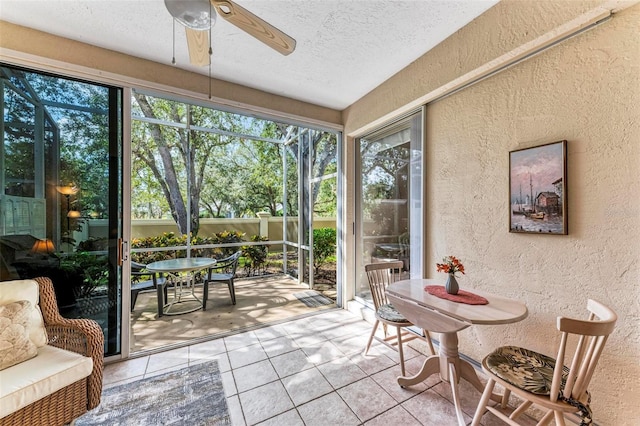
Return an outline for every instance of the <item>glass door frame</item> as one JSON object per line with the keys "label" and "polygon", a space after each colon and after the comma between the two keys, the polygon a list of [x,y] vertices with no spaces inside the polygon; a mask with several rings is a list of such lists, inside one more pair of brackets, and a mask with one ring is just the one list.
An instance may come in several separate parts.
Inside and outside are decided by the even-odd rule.
{"label": "glass door frame", "polygon": [[128,359],[131,354],[131,277],[131,248],[130,244],[131,238],[131,152],[131,105],[132,91],[131,87],[123,87],[123,103],[122,108],[123,112],[122,125],[123,130],[121,159],[122,163],[122,214],[120,223],[122,228],[120,245],[121,255],[121,262],[120,262],[122,282],[122,314],[121,322],[122,326],[121,339],[121,352],[119,356],[104,360]]}
{"label": "glass door frame", "polygon": [[[80,265],[80,260],[69,258],[77,247],[72,240],[81,229],[72,229],[71,223],[83,229],[89,236],[89,222],[106,213],[106,230],[98,233],[98,238],[105,239],[104,232],[108,243],[105,248],[85,247],[80,255],[88,253],[105,256],[106,266],[100,265],[101,271],[108,270],[106,289],[102,281],[104,277],[91,276],[92,282],[78,291],[72,290],[73,298],[65,307],[68,318],[75,318],[79,315],[87,315],[105,324],[105,351],[112,354],[105,358],[121,357],[122,345],[122,300],[119,294],[122,290],[121,258],[120,245],[122,208],[121,161],[123,133],[122,86],[72,73],[35,67],[31,65],[1,61],[0,66],[22,73],[38,75],[54,82],[64,81],[105,90],[104,97],[108,105],[103,109],[63,102],[55,104],[39,98],[41,93],[31,87],[28,102],[34,104],[36,120],[40,120],[46,115],[50,121],[53,117],[44,111],[43,105],[51,106],[64,110],[71,110],[106,116],[106,124],[100,127],[106,134],[105,160],[100,163],[108,174],[107,189],[107,208],[99,211],[85,208],[78,202],[81,186],[89,180],[77,180],[73,182],[60,182],[60,136],[57,127],[52,157],[47,164],[44,156],[42,127],[34,133],[35,196],[45,199],[46,235],[32,235],[43,241],[50,241],[46,253],[30,258],[29,264],[39,266],[37,261],[48,262],[44,267],[49,268],[50,276],[41,271],[37,273],[51,277],[55,283],[80,282],[88,276],[85,270],[77,271],[67,265]],[[66,215],[66,240],[62,236],[60,223]],[[1,164],[4,175],[7,166],[4,155]],[[44,169],[49,169],[50,177],[44,175]],[[58,296],[59,305],[65,297]],[[96,296],[96,289],[107,293],[101,293]],[[103,140],[94,135],[92,140]],[[61,209],[66,209],[66,214],[62,216]],[[63,259],[69,264],[62,265]],[[4,195],[4,177],[2,189]],[[55,251],[56,245],[60,251]]]}
{"label": "glass door frame", "polygon": [[[384,132],[407,120],[419,119],[421,127],[417,133],[413,125],[409,127],[411,134],[411,147],[418,147],[421,153],[419,171],[416,175],[410,168],[409,179],[419,179],[421,187],[416,194],[413,190],[407,200],[410,229],[418,225],[420,229],[418,233],[410,232],[409,247],[420,247],[420,250],[410,250],[410,265],[416,265],[410,269],[410,278],[423,278],[425,271],[425,260],[427,247],[421,242],[425,242],[427,233],[425,220],[426,204],[426,182],[424,182],[426,162],[426,107],[422,106],[393,119],[360,136],[354,137],[354,192],[353,251],[354,257],[351,263],[352,267],[351,281],[353,284],[349,291],[355,301],[366,306],[372,306],[372,302],[358,294],[358,283],[363,277],[364,266],[363,233],[363,220],[362,165],[360,146],[360,141]],[[410,214],[417,211],[419,215]],[[420,199],[415,199],[416,195]]]}

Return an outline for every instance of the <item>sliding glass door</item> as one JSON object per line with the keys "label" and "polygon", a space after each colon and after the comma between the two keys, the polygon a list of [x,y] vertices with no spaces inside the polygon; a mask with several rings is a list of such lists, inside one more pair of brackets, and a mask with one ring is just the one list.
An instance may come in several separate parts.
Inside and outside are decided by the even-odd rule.
{"label": "sliding glass door", "polygon": [[61,314],[69,318],[93,318],[100,324],[105,335],[105,356],[120,353],[121,313],[121,283],[118,253],[118,242],[121,235],[120,219],[122,211],[121,202],[122,89],[24,70],[10,66],[0,66],[1,117],[0,174],[0,280],[23,279],[44,276],[52,278]]}
{"label": "sliding glass door", "polygon": [[405,277],[422,278],[423,250],[422,244],[423,238],[423,127],[424,117],[422,110],[357,140],[358,144],[356,198],[357,202],[356,245],[356,266],[355,295],[366,301],[370,300],[368,283],[364,268],[364,264],[397,260],[403,260]]}

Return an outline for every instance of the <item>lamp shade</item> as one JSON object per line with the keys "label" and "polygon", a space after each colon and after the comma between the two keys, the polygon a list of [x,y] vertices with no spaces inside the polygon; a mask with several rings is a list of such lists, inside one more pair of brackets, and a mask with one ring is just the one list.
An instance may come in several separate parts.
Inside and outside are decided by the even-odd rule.
{"label": "lamp shade", "polygon": [[56,186],[56,190],[61,194],[68,196],[75,194],[79,191],[79,188],[74,185],[65,185],[63,186]]}
{"label": "lamp shade", "polygon": [[31,253],[36,254],[50,254],[54,252],[55,248],[52,241],[49,239],[38,239],[34,244],[31,250]]}
{"label": "lamp shade", "polygon": [[216,16],[209,1],[207,0],[165,0],[165,5],[170,14],[179,22],[186,27],[196,30],[209,30],[215,23]]}
{"label": "lamp shade", "polygon": [[70,218],[80,218],[82,215],[80,211],[74,210],[70,210],[69,212],[68,210],[67,217]]}

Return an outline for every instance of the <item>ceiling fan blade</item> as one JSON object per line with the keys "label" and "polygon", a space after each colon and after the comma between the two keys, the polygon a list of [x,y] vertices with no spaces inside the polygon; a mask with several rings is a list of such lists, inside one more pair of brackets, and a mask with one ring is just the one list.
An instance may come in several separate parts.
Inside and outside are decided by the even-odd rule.
{"label": "ceiling fan blade", "polygon": [[269,46],[284,55],[288,55],[294,51],[297,42],[291,37],[237,4],[230,0],[210,0],[213,5],[220,16],[231,23]]}
{"label": "ceiling fan blade", "polygon": [[210,61],[209,48],[209,31],[200,31],[185,27],[185,28],[190,60],[191,64],[198,66],[202,66],[209,65]]}

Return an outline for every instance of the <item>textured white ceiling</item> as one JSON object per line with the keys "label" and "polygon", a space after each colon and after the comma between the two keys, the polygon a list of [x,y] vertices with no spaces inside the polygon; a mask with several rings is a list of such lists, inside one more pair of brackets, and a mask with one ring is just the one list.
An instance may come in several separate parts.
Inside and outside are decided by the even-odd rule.
{"label": "textured white ceiling", "polygon": [[[242,6],[296,39],[296,51],[284,57],[219,17],[212,31],[212,75],[217,78],[319,105],[342,110],[357,100],[495,4],[496,0],[235,0]],[[162,63],[172,63],[172,19],[161,0],[1,0],[0,5],[0,19],[94,45]],[[175,66],[204,74],[208,74],[208,67],[197,68],[190,65],[183,27],[176,23]]]}

